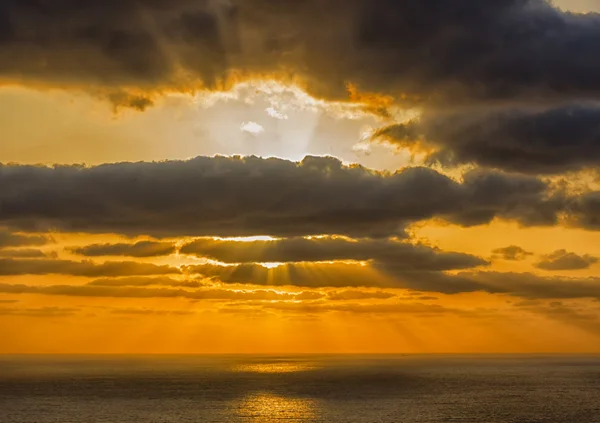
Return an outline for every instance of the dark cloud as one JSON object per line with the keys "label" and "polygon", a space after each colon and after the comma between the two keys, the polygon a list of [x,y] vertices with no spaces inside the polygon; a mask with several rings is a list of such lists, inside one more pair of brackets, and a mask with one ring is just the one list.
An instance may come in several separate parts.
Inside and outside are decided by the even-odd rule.
{"label": "dark cloud", "polygon": [[[409,260],[394,262],[371,262],[367,265],[355,263],[288,263],[275,268],[267,268],[260,265],[251,263],[232,266],[224,266],[209,264],[183,266],[183,271],[192,274],[196,274],[228,284],[276,285],[320,288],[321,287],[380,287],[413,288],[410,282],[414,276],[416,285],[436,284],[436,280],[444,275],[440,270],[453,269],[462,269],[476,267],[487,262],[475,256],[456,253],[444,253],[431,249],[420,257],[416,256],[413,263]],[[480,286],[469,281],[468,286],[474,290]]]}
{"label": "dark cloud", "polygon": [[147,263],[129,262],[107,262],[99,264],[88,261],[84,261],[80,262],[74,261],[50,259],[0,259],[0,276],[29,275],[47,275],[51,274],[90,277],[103,277],[137,275],[158,275],[175,274],[180,273],[178,268],[165,265],[156,265]]}
{"label": "dark cloud", "polygon": [[450,283],[454,277],[469,280],[480,285],[480,291],[492,293],[502,293],[514,296],[533,299],[556,299],[585,298],[600,299],[600,278],[591,277],[585,278],[543,277],[528,273],[476,272],[478,273],[461,273],[455,276],[447,276]]}
{"label": "dark cloud", "polygon": [[286,236],[336,234],[360,237],[385,237],[404,234],[404,227],[411,222],[436,217],[467,226],[489,223],[494,218],[510,219],[525,225],[551,225],[557,222],[557,213],[564,207],[562,198],[549,197],[547,184],[534,177],[481,170],[468,172],[461,184],[429,168],[407,168],[393,174],[384,174],[356,166],[344,166],[338,159],[327,157],[307,157],[299,163],[279,159],[200,157],[192,160],[151,163],[121,163],[93,167],[71,166],[42,167],[38,166],[0,165],[0,185],[6,187],[0,193],[0,223],[30,230],[48,228],[71,231],[121,233],[130,235],[147,234],[159,236],[242,236],[265,235]]}
{"label": "dark cloud", "polygon": [[573,226],[596,231],[600,230],[600,191],[596,191],[585,193],[569,202],[567,211],[568,213],[568,222]]}
{"label": "dark cloud", "polygon": [[184,271],[200,274],[228,284],[247,284],[263,286],[329,287],[340,288],[363,287],[393,288],[406,289],[423,293],[457,294],[475,292],[484,292],[492,294],[504,294],[517,297],[537,299],[586,298],[600,299],[600,278],[582,278],[544,277],[529,273],[507,273],[488,271],[465,271],[454,274],[438,271],[412,270],[400,267],[396,268],[392,265],[379,265],[373,264],[366,266],[356,264],[341,263],[337,264],[311,264],[307,265],[289,264],[272,269],[266,269],[259,265],[244,265],[224,267],[211,265],[189,266]]}
{"label": "dark cloud", "polygon": [[595,103],[562,106],[548,109],[533,108],[489,110],[464,110],[437,113],[433,112],[426,113],[418,119],[380,129],[374,136],[375,140],[382,138],[401,147],[416,150],[429,149],[428,161],[448,166],[469,164],[535,174],[550,174],[582,169],[600,164],[600,106]]}
{"label": "dark cloud", "polygon": [[49,256],[46,253],[37,249],[33,249],[26,248],[22,249],[0,249],[0,258],[44,258]]}
{"label": "dark cloud", "polygon": [[[53,242],[52,238],[47,236],[41,235],[34,235],[14,233],[5,229],[0,228],[0,249],[8,247],[18,247],[39,246],[47,244]],[[0,200],[0,216],[2,213],[2,204]],[[1,171],[1,164],[0,166],[0,173]]]}
{"label": "dark cloud", "polygon": [[455,274],[451,274],[440,272],[408,272],[398,276],[401,285],[408,289],[423,292],[434,292],[446,294],[456,294],[472,292],[484,292],[492,294],[504,294],[517,297],[532,299],[554,299],[585,298],[600,299],[600,278],[584,278],[544,277],[529,273],[522,273],[481,271],[479,272],[462,272]]}
{"label": "dark cloud", "polygon": [[0,56],[13,58],[0,61],[0,70],[5,78],[41,81],[59,85],[88,84],[118,89],[127,86],[141,88],[167,84],[173,79],[177,67],[181,67],[195,76],[209,82],[224,71],[224,53],[219,31],[218,15],[211,12],[206,1],[177,0],[173,1],[159,0],[110,0],[99,3],[76,0],[59,0],[50,3],[40,0],[1,0],[0,5]]}
{"label": "dark cloud", "polygon": [[515,261],[520,261],[526,259],[534,253],[529,252],[518,246],[511,245],[503,248],[494,249],[492,252],[495,258],[499,258],[504,260]]}
{"label": "dark cloud", "polygon": [[[553,300],[586,298],[600,300],[600,278],[583,278],[543,277],[528,273],[471,272],[452,274],[440,272],[406,272],[401,274],[384,276],[361,270],[356,266],[347,265],[346,270],[338,273],[331,269],[318,268],[302,272],[294,271],[287,277],[283,274],[271,274],[271,278],[267,279],[264,274],[246,274],[243,282],[241,277],[229,278],[236,281],[228,283],[241,283],[270,286],[296,285],[302,287],[357,287],[361,286],[401,288],[421,292],[432,292],[446,294],[454,294],[474,292],[486,292],[492,294],[503,294],[533,300]],[[0,284],[0,293],[9,294],[33,294],[59,296],[117,298],[183,298],[193,300],[287,301],[316,300],[328,298],[329,294],[308,290],[300,292],[280,292],[267,289],[251,290],[240,288],[233,290],[221,288],[208,288],[193,290],[157,287],[84,285],[57,285],[41,286],[10,284]],[[331,293],[332,299],[341,300],[346,298],[351,301],[359,299],[387,299],[388,293],[366,296],[341,291],[342,293]],[[226,280],[228,275],[221,275]]]}
{"label": "dark cloud", "polygon": [[367,261],[372,260],[379,262],[392,263],[396,266],[403,265],[406,269],[419,270],[446,270],[466,268],[489,264],[484,260],[471,255],[451,252],[445,252],[423,245],[417,245],[401,242],[391,239],[359,239],[355,240],[340,238],[287,238],[282,240],[242,242],[208,239],[202,239],[194,241],[183,246],[179,252],[186,254],[194,254],[201,257],[205,257],[226,263],[268,263],[311,262],[345,260]]}
{"label": "dark cloud", "polygon": [[571,270],[575,270],[586,269],[599,261],[599,259],[590,255],[580,255],[561,249],[563,250],[558,250],[550,254],[542,256],[542,260],[536,264],[536,267],[540,269],[552,271]]}
{"label": "dark cloud", "polygon": [[69,249],[72,253],[80,255],[93,257],[96,256],[122,256],[142,258],[147,257],[167,256],[175,253],[177,249],[175,243],[169,242],[141,241],[131,244],[126,243],[110,244],[95,244],[82,247],[74,247]]}
{"label": "dark cloud", "polygon": [[[350,81],[369,91],[407,94],[423,101],[451,102],[481,100],[545,99],[596,96],[600,88],[597,77],[600,64],[594,59],[600,35],[600,19],[597,14],[576,15],[563,12],[540,0],[420,0],[307,0],[299,1],[243,0],[231,2],[202,0],[110,0],[99,3],[76,0],[1,0],[0,6],[0,72],[4,79],[45,82],[57,85],[91,85],[113,89],[188,86],[190,81],[202,80],[210,86],[233,69],[245,71],[274,71],[285,68],[304,76],[311,90],[321,95],[338,96],[345,92],[345,83]],[[145,106],[146,101],[132,103],[136,107]]]}
{"label": "dark cloud", "polygon": [[327,287],[366,287],[370,286],[379,287],[393,287],[396,281],[383,279],[379,274],[372,272],[370,268],[355,264],[345,264],[341,263],[329,264],[307,264],[289,263],[278,267],[270,269],[257,264],[245,264],[233,266],[222,266],[209,264],[184,266],[184,271],[190,274],[196,274],[228,284],[247,284],[263,286],[292,286],[316,288]]}
{"label": "dark cloud", "polygon": [[306,291],[295,293],[278,292],[270,290],[255,290],[251,291],[241,290],[213,289],[193,290],[158,288],[96,286],[92,285],[59,285],[37,286],[17,284],[8,284],[0,283],[0,293],[15,294],[34,294],[56,296],[115,298],[182,298],[196,300],[236,300],[247,301],[254,300],[258,301],[313,300],[324,298],[323,294],[316,292]]}
{"label": "dark cloud", "polygon": [[93,286],[116,287],[139,287],[162,286],[170,287],[193,288],[198,288],[204,286],[201,282],[186,279],[182,280],[179,280],[167,277],[127,277],[123,278],[106,278],[98,279],[88,283],[88,285]]}
{"label": "dark cloud", "polygon": [[600,20],[597,14],[577,15],[565,13],[551,7],[548,2],[537,0],[495,0],[482,2],[475,0],[428,0],[417,2],[406,0],[360,1],[364,13],[359,20],[357,46],[371,59],[371,63],[358,69],[370,72],[369,77],[384,84],[393,80],[408,91],[445,97],[454,93],[454,102],[464,97],[513,100],[519,97],[537,100],[541,97],[570,96],[587,96],[597,94],[599,85],[594,75],[599,65],[596,61],[587,59],[600,39]]}

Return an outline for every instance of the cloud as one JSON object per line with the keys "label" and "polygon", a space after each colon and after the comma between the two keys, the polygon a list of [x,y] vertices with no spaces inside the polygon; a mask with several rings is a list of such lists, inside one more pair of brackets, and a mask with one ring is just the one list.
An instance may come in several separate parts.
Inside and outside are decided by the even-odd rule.
{"label": "cloud", "polygon": [[271,290],[239,290],[213,289],[193,290],[158,288],[124,287],[116,287],[85,285],[57,285],[37,286],[17,284],[8,284],[0,283],[0,293],[13,294],[33,294],[55,296],[112,298],[181,298],[197,300],[231,300],[248,301],[252,300],[259,301],[285,301],[314,300],[324,298],[323,294],[317,292],[305,291],[296,293],[292,292],[279,292]]}
{"label": "cloud", "polygon": [[519,304],[520,307],[530,312],[544,316],[550,319],[555,320],[600,337],[600,314],[594,312],[588,308],[584,308],[571,305],[567,305],[560,302],[553,302],[549,304],[539,303],[530,303],[526,304]]}
{"label": "cloud", "polygon": [[495,249],[492,252],[495,258],[500,258],[504,260],[513,261],[519,261],[527,259],[527,257],[533,255],[533,253],[529,252],[518,246],[512,245],[507,247]]}
{"label": "cloud", "polygon": [[226,263],[270,263],[311,262],[345,260],[365,261],[372,260],[379,262],[394,263],[395,267],[401,264],[408,269],[447,270],[473,267],[488,264],[485,260],[468,254],[441,251],[424,245],[416,245],[402,242],[392,239],[358,239],[354,240],[341,238],[288,238],[279,240],[242,242],[208,239],[199,239],[184,245],[179,251],[184,254],[193,254],[200,257],[205,257]]}
{"label": "cloud", "polygon": [[293,236],[336,234],[357,237],[386,237],[404,234],[404,227],[411,222],[437,217],[465,226],[485,224],[496,218],[513,220],[525,225],[551,225],[557,222],[559,212],[565,207],[563,198],[550,196],[546,183],[534,177],[482,170],[469,171],[461,184],[429,168],[420,167],[403,169],[393,174],[377,172],[357,166],[345,166],[335,157],[309,157],[298,163],[281,159],[202,157],[187,161],[110,164],[92,167],[74,166],[43,167],[39,166],[0,165],[0,185],[7,188],[0,191],[0,223],[27,230],[53,229],[71,232],[100,232],[133,235],[146,234],[158,236],[252,236],[256,235]]}
{"label": "cloud", "polygon": [[336,312],[358,314],[401,314],[425,316],[429,316],[433,317],[448,314],[469,314],[467,311],[444,307],[439,305],[415,303],[372,304],[355,304],[307,303],[291,303],[272,303],[262,304],[261,308],[267,310],[272,310],[304,314],[311,313],[319,313]]}
{"label": "cloud", "polygon": [[[0,228],[0,249],[8,247],[18,247],[39,246],[48,244],[53,242],[52,238],[48,236],[40,235],[34,235],[14,233],[9,231],[5,229]],[[2,214],[2,209],[0,206],[0,217]],[[3,167],[0,164],[0,173]]]}
{"label": "cloud", "polygon": [[0,292],[7,294],[32,294],[73,297],[120,298],[183,298],[195,300],[279,301],[319,300],[325,296],[321,293],[308,291],[298,292],[280,292],[269,290],[239,290],[217,289],[205,289],[190,291],[182,289],[123,287],[116,287],[85,285],[51,285],[41,286],[0,283]]}
{"label": "cloud", "polygon": [[593,191],[585,193],[569,202],[567,207],[568,219],[569,224],[573,226],[596,231],[600,230],[600,191]]}
{"label": "cloud", "polygon": [[49,256],[46,253],[40,250],[36,249],[31,249],[25,248],[27,249],[0,249],[0,258],[44,258]]}
{"label": "cloud", "polygon": [[66,317],[74,315],[80,310],[76,308],[48,307],[32,308],[0,307],[0,316],[19,316],[43,318],[62,317]]}
{"label": "cloud", "polygon": [[[267,279],[264,274],[245,274],[246,280],[241,277],[232,278],[224,283],[265,285],[274,287],[288,285],[295,285],[301,287],[381,287],[405,289],[420,292],[454,294],[474,292],[484,292],[492,294],[501,294],[533,300],[546,299],[569,299],[586,298],[600,300],[600,278],[582,278],[544,277],[528,273],[472,272],[463,272],[456,274],[449,274],[441,272],[409,272],[385,277],[366,271],[360,271],[357,266],[349,266],[338,274],[331,269],[315,269],[303,273],[297,272],[286,278],[285,274]],[[351,292],[325,293],[309,290],[298,292],[283,292],[266,289],[255,290],[244,288],[229,289],[221,288],[204,288],[194,290],[147,286],[101,285],[92,283],[87,285],[58,285],[38,286],[0,283],[0,293],[9,294],[32,294],[58,296],[116,298],[182,298],[194,300],[253,301],[311,301],[325,299],[342,300],[375,299],[385,300],[389,293],[367,296]]]}
{"label": "cloud", "polygon": [[599,261],[598,258],[586,254],[581,256],[563,249],[564,250],[558,250],[550,254],[542,256],[542,260],[536,264],[537,268],[550,271],[573,270],[587,269],[588,268]]}
{"label": "cloud", "polygon": [[[173,2],[157,1],[110,0],[100,5],[64,0],[49,5],[39,2],[24,3],[17,0],[1,0],[0,5],[0,54],[14,56],[14,61],[0,60],[0,72],[4,78],[26,81],[39,81],[55,85],[88,85],[110,89],[110,96],[117,96],[118,104],[124,104],[129,97],[122,92],[127,88],[161,87],[174,78],[177,66],[209,83],[225,71],[225,60],[217,14],[211,12],[204,1],[177,0]],[[133,101],[132,105],[138,108],[147,102]],[[34,57],[43,61],[43,67]]]}
{"label": "cloud", "polygon": [[88,261],[79,262],[75,261],[48,259],[12,259],[0,259],[0,275],[5,276],[28,275],[47,275],[51,274],[90,277],[103,277],[137,275],[157,275],[176,274],[181,272],[178,268],[165,265],[156,265],[147,263],[129,262],[107,262],[99,264]]}
{"label": "cloud", "polygon": [[[480,291],[491,293],[501,293],[523,298],[538,299],[564,299],[585,298],[600,299],[600,278],[568,278],[556,276],[550,277],[544,277],[528,273],[477,272],[475,273],[460,273],[454,276],[447,275],[447,282],[451,283],[453,278],[466,279],[478,284]],[[444,292],[441,288],[439,292]]]}
{"label": "cloud", "polygon": [[147,257],[167,256],[175,253],[177,249],[175,243],[169,242],[141,241],[133,244],[124,243],[112,244],[95,244],[82,247],[74,247],[69,249],[72,253],[80,255],[93,257],[96,256],[122,256],[142,258]]}
{"label": "cloud", "polygon": [[[245,72],[273,72],[284,68],[303,77],[310,90],[321,96],[338,97],[346,93],[345,82],[350,81],[370,92],[404,93],[407,97],[429,102],[452,103],[471,101],[534,101],[596,96],[600,86],[597,77],[600,67],[593,59],[600,34],[600,19],[597,14],[577,15],[563,12],[540,0],[507,0],[488,2],[474,0],[378,0],[315,0],[276,2],[265,0],[243,0],[231,2],[176,0],[110,0],[102,3],[62,0],[51,3],[1,0],[0,8],[0,76],[4,79],[59,86],[91,86],[117,92],[148,90],[176,89],[182,91],[202,84],[213,87],[233,69]],[[133,105],[139,108],[147,102],[134,101]]]}
{"label": "cloud", "polygon": [[[405,288],[414,289],[434,287],[445,283],[448,290],[456,289],[460,292],[467,291],[475,291],[482,287],[477,283],[470,281],[462,282],[457,279],[449,282],[438,280],[445,277],[444,273],[433,270],[429,271],[422,267],[425,263],[417,264],[413,268],[411,263],[380,263],[376,262],[367,264],[339,262],[337,263],[288,263],[275,268],[267,268],[257,264],[244,264],[232,266],[224,266],[209,264],[183,266],[183,271],[189,274],[196,274],[228,284],[247,284],[263,286],[291,286],[317,288],[377,287],[382,288]],[[474,256],[465,255],[466,260],[470,261]]]}
{"label": "cloud", "polygon": [[264,127],[257,123],[252,121],[248,121],[250,122],[243,122],[240,128],[241,131],[255,136],[265,132],[265,131]]}
{"label": "cloud", "polygon": [[210,264],[184,267],[184,272],[197,273],[227,284],[245,284],[263,286],[290,286],[320,288],[347,288],[366,287],[406,289],[423,293],[438,293],[451,295],[465,293],[482,292],[534,299],[591,298],[600,300],[600,278],[586,278],[544,277],[529,273],[496,272],[490,271],[464,271],[456,273],[450,273],[439,271],[413,270],[391,265],[384,266],[343,263],[331,264],[321,263],[317,264],[289,264],[270,269],[257,265],[219,266]]}
{"label": "cloud", "polygon": [[368,267],[357,264],[333,263],[306,264],[298,263],[291,263],[270,269],[257,264],[245,264],[233,266],[224,266],[209,264],[184,266],[183,269],[185,273],[200,275],[228,284],[247,284],[263,286],[293,286],[313,288],[332,287],[365,287],[372,286],[376,287],[393,286],[394,281],[387,280]]}
{"label": "cloud", "polygon": [[334,301],[344,301],[367,300],[374,299],[383,300],[390,299],[396,297],[397,295],[389,292],[379,291],[371,292],[355,290],[347,290],[343,291],[336,291],[327,293],[327,298]]}
{"label": "cloud", "polygon": [[404,148],[416,151],[428,151],[428,161],[450,166],[469,164],[533,174],[548,174],[559,173],[597,166],[600,162],[600,107],[596,102],[555,106],[550,108],[531,107],[527,108],[465,109],[448,112],[427,112],[419,118],[405,123],[397,124],[380,129],[374,135],[374,140],[383,139]]}
{"label": "cloud", "polygon": [[179,280],[167,277],[126,277],[124,278],[107,278],[97,279],[88,283],[89,286],[120,287],[138,287],[161,286],[170,287],[193,288],[199,288],[203,286],[201,282],[186,279],[182,280]]}

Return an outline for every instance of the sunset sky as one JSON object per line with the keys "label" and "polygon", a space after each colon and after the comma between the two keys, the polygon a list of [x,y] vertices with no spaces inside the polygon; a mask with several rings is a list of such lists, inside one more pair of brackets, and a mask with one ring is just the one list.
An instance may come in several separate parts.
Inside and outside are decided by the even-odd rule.
{"label": "sunset sky", "polygon": [[600,352],[600,33],[600,0],[485,0],[0,0],[0,353],[411,353]]}

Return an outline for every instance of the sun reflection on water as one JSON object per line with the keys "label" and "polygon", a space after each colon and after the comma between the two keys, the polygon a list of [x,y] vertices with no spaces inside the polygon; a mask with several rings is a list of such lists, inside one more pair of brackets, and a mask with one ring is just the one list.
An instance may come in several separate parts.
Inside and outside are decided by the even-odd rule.
{"label": "sun reflection on water", "polygon": [[318,408],[314,400],[309,399],[288,397],[266,392],[259,392],[250,395],[243,400],[238,411],[239,417],[244,421],[259,422],[266,423],[282,421],[297,422],[315,420],[318,416],[317,412]]}
{"label": "sun reflection on water", "polygon": [[271,374],[292,373],[314,370],[318,367],[312,363],[294,362],[276,362],[274,363],[246,363],[238,365],[234,368],[234,371],[241,372]]}

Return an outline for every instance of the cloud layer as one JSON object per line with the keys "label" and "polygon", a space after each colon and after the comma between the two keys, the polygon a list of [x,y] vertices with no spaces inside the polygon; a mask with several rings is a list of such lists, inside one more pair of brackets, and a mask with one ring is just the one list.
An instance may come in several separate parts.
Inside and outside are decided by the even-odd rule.
{"label": "cloud layer", "polygon": [[372,260],[378,263],[386,263],[412,270],[443,270],[462,269],[490,264],[478,257],[461,253],[440,251],[430,247],[405,243],[390,239],[360,239],[356,240],[337,238],[288,238],[279,240],[267,241],[238,242],[234,241],[206,239],[200,239],[187,244],[181,248],[180,252],[184,254],[192,254],[226,263],[277,263],[300,262],[320,262],[345,260],[364,261]]}
{"label": "cloud layer", "polygon": [[[563,196],[553,195],[548,185],[539,178],[479,169],[469,172],[458,182],[431,169],[422,167],[407,168],[392,174],[384,174],[356,166],[346,166],[333,157],[309,157],[298,163],[279,159],[202,157],[187,161],[112,164],[93,167],[69,166],[42,167],[36,166],[0,165],[0,184],[7,188],[0,191],[0,223],[26,230],[49,230],[99,232],[133,235],[182,236],[252,236],[256,235],[295,236],[334,234],[356,237],[374,237],[403,236],[405,226],[413,222],[436,217],[465,226],[484,224],[498,218],[516,221],[524,225],[553,225],[567,205]],[[569,203],[578,222],[594,221],[590,213],[597,213],[595,203],[585,196]]]}
{"label": "cloud layer", "polygon": [[49,275],[53,274],[58,275],[92,277],[105,277],[136,275],[158,275],[175,274],[180,273],[178,268],[165,265],[156,265],[148,263],[134,262],[106,262],[101,264],[88,261],[80,261],[82,262],[54,259],[27,259],[0,258],[0,276],[37,275]]}
{"label": "cloud layer", "polygon": [[165,256],[173,254],[177,251],[175,244],[171,242],[141,241],[132,244],[125,243],[111,244],[96,244],[71,248],[68,250],[75,254],[92,257],[97,256],[122,256],[139,258]]}
{"label": "cloud layer", "polygon": [[[313,91],[332,96],[345,92],[345,82],[353,82],[369,91],[409,94],[424,101],[451,102],[468,100],[513,101],[516,97],[536,102],[541,98],[566,98],[596,95],[600,88],[596,77],[600,68],[593,58],[600,35],[600,20],[596,14],[576,15],[562,12],[541,0],[497,0],[484,3],[476,0],[424,0],[417,3],[411,0],[316,0],[274,2],[266,0],[222,1],[112,0],[99,4],[74,0],[60,0],[49,4],[39,1],[1,0],[0,5],[0,57],[0,73],[4,78],[55,84],[90,84],[115,90],[111,96],[120,97],[118,89],[189,86],[190,81],[202,80],[209,85],[233,69],[252,71],[276,71],[284,67],[304,76]],[[127,100],[131,105],[144,106],[142,97]]]}
{"label": "cloud layer", "polygon": [[542,256],[542,260],[536,264],[537,268],[549,271],[574,270],[586,269],[599,261],[599,258],[589,255],[579,255],[575,253],[566,251],[567,250],[558,250],[550,254]]}
{"label": "cloud layer", "polygon": [[447,112],[427,112],[419,118],[411,121],[382,128],[374,134],[374,140],[383,139],[398,146],[412,150],[428,150],[428,162],[450,166],[469,164],[533,174],[551,174],[583,169],[596,166],[600,163],[600,108],[597,103],[563,105],[555,108],[519,108],[474,110],[470,109]]}

